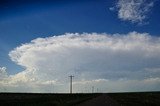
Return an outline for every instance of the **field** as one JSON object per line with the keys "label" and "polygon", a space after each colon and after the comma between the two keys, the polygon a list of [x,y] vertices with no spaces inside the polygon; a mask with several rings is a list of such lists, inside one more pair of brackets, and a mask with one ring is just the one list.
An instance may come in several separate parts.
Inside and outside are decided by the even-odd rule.
{"label": "field", "polygon": [[125,106],[160,106],[160,92],[135,92],[131,93],[109,93],[108,96],[117,101],[120,105]]}
{"label": "field", "polygon": [[[101,98],[105,98],[104,100],[107,101],[111,100],[106,98],[110,98],[112,99],[112,100],[117,102],[119,106],[160,106],[160,92],[144,92],[138,93],[134,92],[136,93],[103,93],[83,94],[58,94],[40,93],[0,93],[0,106],[76,106],[74,105],[82,104],[87,101],[92,100],[91,102],[96,99],[93,98],[97,98],[101,96]],[[97,103],[99,102],[98,100]]]}
{"label": "field", "polygon": [[99,95],[100,94],[57,94],[41,93],[0,93],[0,106],[70,106],[78,104],[81,102],[85,101]]}

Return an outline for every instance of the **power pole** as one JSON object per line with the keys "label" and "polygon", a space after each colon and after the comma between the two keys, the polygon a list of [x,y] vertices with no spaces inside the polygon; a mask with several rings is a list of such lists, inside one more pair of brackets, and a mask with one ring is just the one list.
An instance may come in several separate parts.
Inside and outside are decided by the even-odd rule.
{"label": "power pole", "polygon": [[92,93],[94,93],[94,86],[92,86]]}
{"label": "power pole", "polygon": [[98,87],[97,89],[97,94],[98,92]]}
{"label": "power pole", "polygon": [[69,75],[70,79],[70,92],[72,95],[72,78],[75,77],[71,75],[70,77]]}
{"label": "power pole", "polygon": [[54,93],[54,85],[51,81],[51,93]]}

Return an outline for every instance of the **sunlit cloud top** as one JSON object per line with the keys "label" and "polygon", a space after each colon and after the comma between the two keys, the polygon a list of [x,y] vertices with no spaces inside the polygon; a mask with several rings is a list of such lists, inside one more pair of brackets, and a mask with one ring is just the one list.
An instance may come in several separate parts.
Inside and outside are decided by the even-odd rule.
{"label": "sunlit cloud top", "polygon": [[[75,83],[84,85],[88,81],[97,84],[102,82],[113,83],[113,85],[118,81],[128,81],[127,83],[134,81],[139,81],[145,85],[145,86],[149,86],[147,81],[152,82],[149,84],[154,84],[158,86],[160,74],[160,56],[159,58],[160,50],[160,38],[151,36],[147,33],[142,33],[133,32],[126,34],[112,34],[114,35],[103,33],[104,34],[92,33],[85,33],[81,34],[77,33],[67,33],[63,35],[44,38],[39,38],[35,39],[28,43],[23,44],[14,49],[15,50],[10,51],[9,55],[14,62],[19,65],[24,66],[25,70],[17,74],[8,77],[8,79],[3,80],[0,82],[7,83],[17,85],[22,84],[33,85],[42,85],[51,83],[55,84],[65,84],[67,81],[63,79],[66,78],[70,75],[76,75]],[[131,90],[130,85],[125,85],[125,90]],[[139,84],[136,89],[140,89]]]}

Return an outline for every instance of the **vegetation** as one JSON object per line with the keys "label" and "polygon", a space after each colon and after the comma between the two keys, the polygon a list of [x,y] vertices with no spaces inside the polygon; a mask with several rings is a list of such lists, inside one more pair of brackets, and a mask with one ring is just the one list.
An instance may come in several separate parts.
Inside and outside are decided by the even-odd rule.
{"label": "vegetation", "polygon": [[132,93],[109,93],[108,96],[112,98],[114,100],[120,104],[120,106],[160,106],[160,92],[134,92]]}
{"label": "vegetation", "polygon": [[[0,93],[0,106],[75,106],[75,105],[83,102],[98,96],[102,94],[99,94],[62,94],[58,94],[40,93]],[[160,92],[136,92],[132,93],[107,93],[106,95],[111,98],[121,106],[159,106],[160,104]]]}
{"label": "vegetation", "polygon": [[28,93],[0,93],[0,106],[71,106],[77,104],[78,104],[92,98],[96,96],[98,96],[98,94],[44,94]]}

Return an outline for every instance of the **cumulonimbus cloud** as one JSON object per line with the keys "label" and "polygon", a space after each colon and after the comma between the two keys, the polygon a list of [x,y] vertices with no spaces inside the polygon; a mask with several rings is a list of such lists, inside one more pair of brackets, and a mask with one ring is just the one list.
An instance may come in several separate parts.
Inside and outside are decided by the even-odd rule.
{"label": "cumulonimbus cloud", "polygon": [[[44,38],[39,38],[35,39],[28,43],[23,44],[11,51],[10,51],[9,55],[12,61],[21,66],[25,68],[25,70],[15,75],[9,76],[5,82],[16,85],[21,84],[31,84],[33,87],[43,85],[43,86],[51,83],[59,85],[59,86],[67,83],[66,78],[67,80],[69,75],[75,75],[75,83],[74,83],[77,87],[81,87],[78,85],[85,85],[88,81],[93,83],[98,86],[98,84],[105,83],[100,86],[104,89],[107,82],[111,88],[116,86],[118,84],[119,86],[119,90],[130,90],[134,87],[128,87],[133,83],[135,84],[137,81],[137,88],[134,90],[140,89],[144,90],[140,87],[141,85],[148,86],[156,86],[154,90],[160,89],[159,83],[160,83],[160,46],[160,38],[151,36],[147,33],[142,33],[132,32],[127,34],[113,34],[113,35],[102,33],[104,34],[92,33],[85,33],[81,34],[77,33],[67,33],[63,35]],[[152,88],[148,88],[149,90],[153,90]],[[121,85],[117,83],[121,83]]]}
{"label": "cumulonimbus cloud", "polygon": [[[154,1],[155,0],[149,0],[151,1],[145,0],[118,0],[117,4],[116,5],[116,6],[118,10],[118,18],[119,18],[125,21],[131,21],[129,22],[135,23],[142,24],[142,23],[147,17],[148,13],[151,9],[153,7]],[[113,8],[110,8],[110,10],[113,10]]]}

